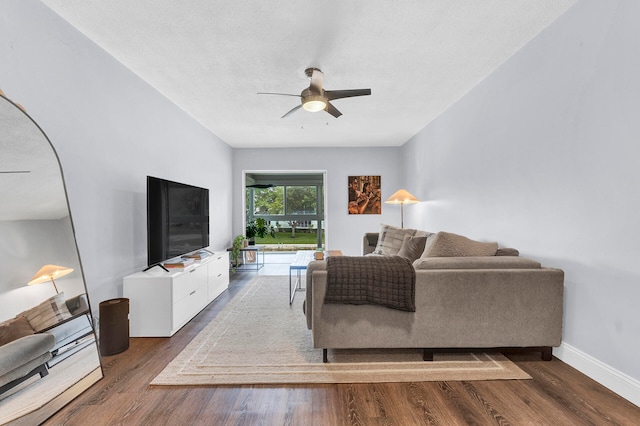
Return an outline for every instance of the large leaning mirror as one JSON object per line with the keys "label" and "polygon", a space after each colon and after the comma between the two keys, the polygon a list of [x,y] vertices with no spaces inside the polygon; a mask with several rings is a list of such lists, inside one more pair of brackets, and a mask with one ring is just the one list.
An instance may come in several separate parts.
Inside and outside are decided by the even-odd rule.
{"label": "large leaning mirror", "polygon": [[41,423],[103,376],[85,284],[71,219],[61,167],[56,153],[48,138],[30,116],[0,93],[0,272],[0,380],[0,423],[35,424]]}

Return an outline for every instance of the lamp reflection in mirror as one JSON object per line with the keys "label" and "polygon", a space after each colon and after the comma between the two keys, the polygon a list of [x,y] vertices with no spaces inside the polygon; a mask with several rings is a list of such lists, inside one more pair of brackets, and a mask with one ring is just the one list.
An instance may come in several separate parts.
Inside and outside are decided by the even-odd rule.
{"label": "lamp reflection in mirror", "polygon": [[404,228],[403,219],[404,214],[403,207],[406,204],[412,204],[420,202],[416,197],[404,189],[400,189],[393,194],[384,202],[390,204],[401,204],[401,228]]}
{"label": "lamp reflection in mirror", "polygon": [[32,285],[44,283],[48,281],[51,281],[57,294],[59,293],[58,289],[55,283],[54,278],[59,278],[71,273],[75,269],[49,264],[43,266],[32,278],[28,285]]}

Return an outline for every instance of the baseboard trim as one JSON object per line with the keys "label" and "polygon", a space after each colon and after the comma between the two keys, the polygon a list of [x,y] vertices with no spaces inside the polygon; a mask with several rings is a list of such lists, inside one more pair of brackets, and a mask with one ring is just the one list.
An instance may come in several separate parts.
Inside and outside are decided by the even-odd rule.
{"label": "baseboard trim", "polygon": [[562,343],[560,347],[554,348],[553,352],[554,356],[573,367],[632,403],[640,407],[640,381],[633,378],[615,369],[595,358],[566,343]]}

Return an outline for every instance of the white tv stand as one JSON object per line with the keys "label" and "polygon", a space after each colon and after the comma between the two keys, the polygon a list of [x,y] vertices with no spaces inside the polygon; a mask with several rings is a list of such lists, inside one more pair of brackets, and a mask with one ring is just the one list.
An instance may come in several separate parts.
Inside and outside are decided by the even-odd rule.
{"label": "white tv stand", "polygon": [[183,269],[171,269],[167,272],[160,267],[156,267],[124,277],[123,282],[123,297],[130,299],[130,337],[170,337],[186,324],[206,306],[228,288],[229,280],[229,267],[228,252],[223,252],[212,252],[211,255]]}

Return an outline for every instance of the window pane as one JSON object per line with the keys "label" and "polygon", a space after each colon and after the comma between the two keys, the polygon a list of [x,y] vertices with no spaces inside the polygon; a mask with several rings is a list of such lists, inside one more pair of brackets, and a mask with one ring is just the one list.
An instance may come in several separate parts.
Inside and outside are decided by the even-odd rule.
{"label": "window pane", "polygon": [[276,186],[269,188],[254,188],[254,216],[267,215],[280,215],[284,214],[284,186]]}
{"label": "window pane", "polygon": [[287,186],[286,191],[286,214],[295,214],[304,215],[315,214],[317,213],[316,196],[316,186]]}

